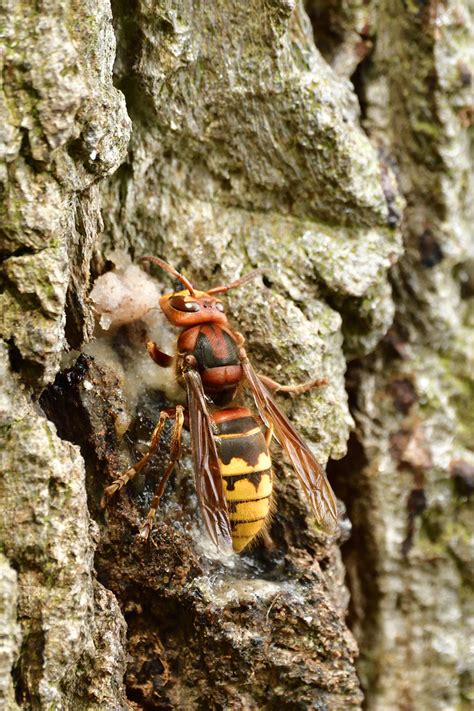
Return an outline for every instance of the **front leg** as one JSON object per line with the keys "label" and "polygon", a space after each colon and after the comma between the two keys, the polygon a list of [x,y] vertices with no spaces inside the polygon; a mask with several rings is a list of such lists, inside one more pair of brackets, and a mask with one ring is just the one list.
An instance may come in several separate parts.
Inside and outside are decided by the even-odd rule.
{"label": "front leg", "polygon": [[160,350],[157,344],[150,340],[146,344],[148,352],[151,358],[160,366],[165,368],[170,367],[173,363],[173,357],[167,354]]}

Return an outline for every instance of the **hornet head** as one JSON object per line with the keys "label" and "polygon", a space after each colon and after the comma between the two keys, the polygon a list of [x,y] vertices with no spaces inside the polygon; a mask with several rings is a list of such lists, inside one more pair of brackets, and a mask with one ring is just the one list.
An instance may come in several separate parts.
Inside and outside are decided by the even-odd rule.
{"label": "hornet head", "polygon": [[263,272],[262,268],[255,270],[227,285],[212,288],[207,291],[196,290],[188,279],[158,257],[147,256],[140,259],[141,262],[151,262],[156,264],[179,280],[185,288],[182,290],[165,294],[159,300],[160,306],[168,320],[177,327],[185,328],[204,323],[216,323],[222,325],[228,325],[223,302],[214,295],[226,292],[230,289],[244,284]]}

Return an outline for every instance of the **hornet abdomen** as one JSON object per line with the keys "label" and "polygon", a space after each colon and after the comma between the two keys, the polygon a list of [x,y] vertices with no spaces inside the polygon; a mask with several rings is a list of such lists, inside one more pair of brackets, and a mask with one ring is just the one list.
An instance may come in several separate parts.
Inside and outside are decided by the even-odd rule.
{"label": "hornet abdomen", "polygon": [[221,473],[224,485],[224,492],[227,501],[232,534],[233,548],[238,553],[249,544],[263,528],[270,511],[272,488],[272,474],[271,459],[262,426],[247,408],[238,407],[213,413],[213,419],[217,427],[217,440]]}

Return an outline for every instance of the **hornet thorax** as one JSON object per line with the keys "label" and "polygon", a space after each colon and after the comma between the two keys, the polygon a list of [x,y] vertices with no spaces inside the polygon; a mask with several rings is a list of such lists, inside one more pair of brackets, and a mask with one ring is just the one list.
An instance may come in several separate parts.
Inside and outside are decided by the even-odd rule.
{"label": "hornet thorax", "polygon": [[179,354],[190,354],[196,359],[196,367],[200,374],[205,393],[212,401],[217,406],[227,405],[233,400],[237,386],[242,377],[242,369],[239,358],[237,343],[230,330],[216,323],[206,323],[184,330],[179,337],[177,345]]}

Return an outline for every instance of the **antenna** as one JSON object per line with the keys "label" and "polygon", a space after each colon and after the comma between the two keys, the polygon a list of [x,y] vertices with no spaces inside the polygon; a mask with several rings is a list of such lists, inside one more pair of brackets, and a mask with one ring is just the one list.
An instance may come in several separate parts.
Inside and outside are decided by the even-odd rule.
{"label": "antenna", "polygon": [[141,258],[140,257],[139,262],[149,262],[153,263],[157,265],[165,271],[172,275],[182,283],[184,287],[188,290],[191,296],[195,296],[194,289],[190,281],[171,266],[164,261],[159,258],[152,256],[145,256]]}
{"label": "antenna", "polygon": [[227,285],[215,287],[207,291],[208,294],[214,294],[226,292],[231,289],[242,285],[262,274],[266,269],[260,268],[252,271]]}

